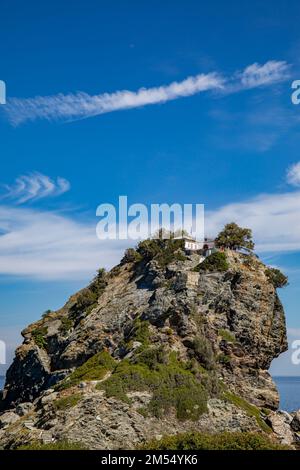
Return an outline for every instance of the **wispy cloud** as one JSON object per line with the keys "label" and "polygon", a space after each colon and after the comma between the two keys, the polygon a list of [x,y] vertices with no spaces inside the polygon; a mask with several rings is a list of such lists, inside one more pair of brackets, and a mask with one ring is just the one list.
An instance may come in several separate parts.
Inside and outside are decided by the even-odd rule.
{"label": "wispy cloud", "polygon": [[55,181],[47,176],[37,172],[31,173],[31,174],[19,176],[13,185],[3,185],[4,192],[0,197],[0,199],[5,199],[14,200],[16,203],[21,204],[42,199],[48,197],[53,197],[58,196],[66,192],[70,189],[70,183],[65,179],[61,177],[57,177]]}
{"label": "wispy cloud", "polygon": [[151,88],[141,88],[135,92],[124,90],[111,93],[105,93],[97,95],[92,95],[82,92],[67,95],[61,94],[51,96],[28,98],[24,99],[16,98],[9,99],[4,110],[7,114],[10,121],[14,126],[29,120],[44,119],[51,120],[72,120],[85,118],[111,112],[161,103],[211,90],[217,91],[230,92],[253,88],[278,82],[287,79],[289,66],[286,62],[273,60],[261,65],[256,63],[246,67],[244,71],[238,72],[227,78],[218,73],[201,74],[189,77],[182,81]]}
{"label": "wispy cloud", "polygon": [[290,167],[287,172],[286,179],[288,183],[294,186],[300,186],[300,162],[298,162],[290,166]]}
{"label": "wispy cloud", "polygon": [[53,279],[57,280],[84,279],[91,277],[99,267],[111,267],[118,262],[125,248],[131,242],[121,241],[99,241],[96,236],[96,223],[88,221],[81,222],[69,216],[59,213],[29,209],[24,207],[0,206],[0,251],[0,275],[27,277],[35,279]]}
{"label": "wispy cloud", "polygon": [[263,194],[249,200],[241,202],[236,202],[222,206],[214,211],[210,211],[206,213],[206,232],[214,235],[229,221],[234,221],[243,226],[252,227],[257,250],[264,253],[269,252],[300,251],[300,190],[291,192],[272,194]]}
{"label": "wispy cloud", "polygon": [[67,95],[59,94],[54,96],[38,97],[30,99],[20,99],[14,98],[8,101],[5,110],[8,114],[10,120],[13,124],[17,125],[27,120],[34,120],[38,118],[51,120],[68,119],[80,119],[120,110],[135,108],[147,105],[163,103],[169,101],[182,97],[190,96],[205,91],[215,89],[219,89],[223,87],[223,79],[215,73],[210,74],[202,74],[195,76],[189,77],[181,82],[174,82],[169,85],[151,88],[141,88],[136,92],[126,90],[92,96],[82,92]]}
{"label": "wispy cloud", "polygon": [[259,86],[271,84],[287,79],[289,76],[289,65],[284,61],[279,61],[271,60],[262,65],[255,63],[246,67],[244,71],[240,74],[240,79],[242,87],[247,88],[253,88]]}

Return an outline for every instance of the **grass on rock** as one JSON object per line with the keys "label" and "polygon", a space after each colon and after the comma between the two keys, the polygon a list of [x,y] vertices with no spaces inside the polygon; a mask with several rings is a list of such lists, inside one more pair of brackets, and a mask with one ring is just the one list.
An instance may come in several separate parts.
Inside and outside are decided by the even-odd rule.
{"label": "grass on rock", "polygon": [[72,387],[77,385],[81,382],[85,381],[100,380],[104,378],[107,373],[115,367],[116,362],[107,351],[103,351],[93,356],[89,359],[82,365],[75,370],[69,377],[59,384],[57,388],[60,390]]}
{"label": "grass on rock", "polygon": [[53,404],[56,410],[66,410],[71,408],[75,406],[79,402],[81,398],[81,394],[76,394],[65,397],[63,397],[57,400],[55,400]]}
{"label": "grass on rock", "polygon": [[270,433],[271,432],[271,428],[267,425],[261,416],[261,410],[255,406],[246,401],[245,399],[228,391],[224,391],[224,398],[238,407],[245,411],[250,416],[251,416],[255,417],[258,424],[264,432]]}
{"label": "grass on rock", "polygon": [[258,433],[244,432],[225,432],[217,434],[205,434],[197,432],[191,432],[172,436],[166,436],[159,440],[153,440],[141,446],[143,450],[213,450],[289,450],[289,447],[275,443],[266,436]]}
{"label": "grass on rock", "polygon": [[136,391],[148,391],[152,393],[152,397],[147,407],[147,411],[156,417],[160,417],[167,413],[172,409],[176,409],[176,415],[179,420],[198,420],[201,414],[207,410],[207,392],[196,372],[190,368],[190,364],[178,360],[176,354],[172,353],[167,357],[160,348],[148,348],[131,360],[124,360],[118,364],[110,377],[105,381],[97,386],[98,389],[104,389],[108,397],[115,397],[125,402],[131,403],[126,393]]}
{"label": "grass on rock", "polygon": [[39,442],[34,442],[18,447],[17,451],[18,450],[55,450],[88,450],[86,446],[82,443],[78,442],[70,442],[66,440],[61,440],[63,441],[59,441],[51,443],[44,444]]}

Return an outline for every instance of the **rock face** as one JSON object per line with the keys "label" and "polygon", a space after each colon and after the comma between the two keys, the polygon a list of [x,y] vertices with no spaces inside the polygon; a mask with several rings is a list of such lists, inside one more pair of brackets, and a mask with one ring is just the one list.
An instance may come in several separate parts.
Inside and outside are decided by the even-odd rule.
{"label": "rock face", "polygon": [[[90,286],[71,297],[62,309],[45,315],[41,320],[22,331],[24,342],[17,350],[15,360],[8,371],[2,400],[0,406],[3,412],[19,410],[19,420],[15,419],[0,432],[0,447],[11,448],[35,440],[49,441],[64,439],[83,442],[88,448],[103,449],[132,448],[155,435],[192,430],[265,430],[262,409],[276,410],[279,403],[277,390],[268,372],[271,361],[287,348],[284,312],[275,288],[266,275],[266,266],[256,258],[229,251],[225,253],[229,269],[195,272],[194,268],[199,264],[199,255],[186,256],[179,248],[166,260],[156,255],[135,253],[136,259],[126,259],[109,273],[100,272]],[[115,362],[110,367],[101,359],[97,370],[89,370],[90,359],[97,358],[101,350]],[[203,392],[203,401],[188,403],[184,386]],[[166,383],[166,389],[160,390],[158,383]],[[126,377],[132,377],[136,378],[129,384]],[[177,387],[170,392],[174,379]],[[182,391],[182,402],[177,390]],[[161,380],[157,374],[165,374]],[[122,374],[125,366],[129,371]]]}
{"label": "rock face", "polygon": [[293,431],[296,432],[300,432],[300,410],[298,410],[294,415],[292,420],[290,424]]}

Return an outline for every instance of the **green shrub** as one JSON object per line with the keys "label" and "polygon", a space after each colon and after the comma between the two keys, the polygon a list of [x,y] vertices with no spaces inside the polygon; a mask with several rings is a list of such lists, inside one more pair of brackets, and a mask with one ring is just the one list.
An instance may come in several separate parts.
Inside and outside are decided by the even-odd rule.
{"label": "green shrub", "polygon": [[53,405],[56,410],[66,410],[71,408],[75,406],[79,402],[81,398],[81,394],[75,394],[65,397],[63,397],[53,402]]}
{"label": "green shrub", "polygon": [[52,310],[48,309],[42,314],[42,318],[45,319],[52,313],[53,313]]}
{"label": "green shrub", "polygon": [[265,416],[266,416],[270,415],[272,412],[270,409],[263,407],[262,406],[261,411]]}
{"label": "green shrub", "polygon": [[193,342],[193,349],[196,357],[199,362],[203,365],[205,369],[209,370],[213,370],[215,366],[215,355],[214,355],[210,341],[203,336],[197,335],[199,336],[196,336]]}
{"label": "green shrub", "polygon": [[283,274],[279,269],[275,268],[267,268],[265,272],[266,275],[275,288],[281,288],[287,285],[288,285],[288,277]]}
{"label": "green shrub", "polygon": [[155,259],[158,263],[160,267],[164,268],[170,263],[174,261],[184,261],[186,258],[183,251],[184,243],[182,239],[177,239],[171,238],[169,239],[147,239],[140,242],[138,246],[137,251],[145,261],[149,261]]}
{"label": "green shrub", "polygon": [[220,354],[218,357],[218,362],[224,365],[229,365],[231,361],[231,359],[229,355],[224,354]]}
{"label": "green shrub", "polygon": [[56,442],[44,444],[36,441],[29,444],[24,445],[17,448],[17,450],[72,450],[88,450],[86,446],[82,443],[78,442],[70,442],[66,440],[62,440]]}
{"label": "green shrub", "polygon": [[159,347],[150,347],[142,350],[140,353],[138,350],[132,360],[133,363],[137,363],[146,365],[148,368],[153,370],[157,368],[158,364],[165,364],[168,362],[168,358],[165,350],[163,346]]}
{"label": "green shrub", "polygon": [[198,272],[202,271],[207,272],[224,272],[228,270],[229,268],[228,262],[227,262],[225,253],[223,252],[215,252],[205,258],[205,260],[194,268],[194,271]]}
{"label": "green shrub", "polygon": [[76,300],[75,304],[71,307],[70,312],[70,318],[74,320],[81,314],[84,313],[88,314],[97,306],[98,300],[104,291],[107,285],[107,275],[105,269],[99,269],[97,274],[90,285],[79,293]]}
{"label": "green shrub", "polygon": [[218,331],[218,335],[222,337],[222,339],[228,342],[235,343],[236,341],[236,339],[234,335],[229,331],[225,329],[219,329]]}
{"label": "green shrub", "polygon": [[133,323],[133,326],[127,338],[127,341],[136,341],[141,342],[143,346],[148,346],[149,344],[150,335],[149,326],[149,321],[145,321],[140,319],[141,318],[136,318]]}
{"label": "green shrub", "polygon": [[48,332],[48,329],[45,325],[44,327],[39,327],[32,331],[32,336],[37,346],[43,349],[46,349],[47,345],[47,341],[46,336]]}
{"label": "green shrub", "polygon": [[251,229],[239,227],[234,221],[225,225],[224,229],[219,233],[215,240],[216,247],[230,248],[228,249],[235,250],[243,248],[250,251],[254,249],[254,244],[252,238],[252,233]]}
{"label": "green shrub", "polygon": [[121,261],[121,264],[132,263],[136,263],[142,260],[142,255],[132,248],[128,248],[125,252],[123,257]]}
{"label": "green shrub", "polygon": [[145,407],[141,407],[136,410],[139,414],[140,414],[145,418],[147,418],[149,415],[149,410]]}
{"label": "green shrub", "polygon": [[207,393],[204,387],[201,383],[196,373],[190,370],[188,364],[180,361],[172,353],[168,359],[167,363],[159,363],[160,357],[161,356],[157,355],[158,361],[154,369],[152,361],[150,366],[141,362],[133,363],[128,360],[124,360],[118,364],[113,373],[107,380],[97,385],[97,389],[104,389],[107,397],[114,397],[126,402],[131,403],[126,393],[136,391],[148,391],[152,393],[152,397],[146,409],[156,417],[160,417],[167,413],[173,408],[176,410],[177,418],[181,420],[191,419],[196,421],[202,413],[206,411],[207,407]]}
{"label": "green shrub", "polygon": [[228,391],[224,391],[224,398],[238,407],[245,411],[250,416],[251,416],[255,417],[258,424],[264,432],[270,433],[271,432],[271,428],[267,425],[261,416],[261,410],[255,406],[246,401],[245,399]]}
{"label": "green shrub", "polygon": [[60,383],[56,388],[60,390],[72,387],[77,385],[81,382],[84,381],[101,380],[106,375],[108,371],[112,370],[116,366],[116,361],[112,358],[108,352],[104,351],[98,353],[89,359],[82,365],[72,372],[70,376]]}
{"label": "green shrub", "polygon": [[153,440],[145,444],[140,448],[144,450],[158,450],[162,451],[167,450],[247,450],[289,450],[288,446],[281,445],[273,442],[264,435],[263,434],[247,432],[225,432],[217,434],[205,434],[198,432],[190,432],[171,436],[166,436],[159,440]]}
{"label": "green shrub", "polygon": [[71,319],[76,319],[80,314],[85,313],[93,308],[97,305],[98,296],[96,292],[93,291],[88,288],[85,288],[79,293],[75,304],[71,307],[70,311],[70,315]]}
{"label": "green shrub", "polygon": [[66,334],[72,329],[73,325],[73,321],[68,317],[62,317],[61,320],[61,324],[59,328],[59,331],[64,335]]}

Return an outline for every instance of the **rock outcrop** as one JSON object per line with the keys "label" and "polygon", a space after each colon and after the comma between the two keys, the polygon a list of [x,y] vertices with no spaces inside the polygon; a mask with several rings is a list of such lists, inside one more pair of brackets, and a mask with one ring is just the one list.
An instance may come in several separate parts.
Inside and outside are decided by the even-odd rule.
{"label": "rock outcrop", "polygon": [[0,447],[15,448],[25,443],[39,441],[48,442],[65,439],[84,443],[86,447],[94,449],[132,448],[155,436],[192,430],[205,431],[249,431],[270,432],[266,419],[270,410],[277,410],[279,402],[278,392],[268,372],[271,361],[287,348],[285,321],[283,309],[274,286],[266,274],[266,267],[257,257],[226,251],[227,268],[196,271],[200,255],[186,256],[178,245],[170,249],[170,244],[154,254],[148,247],[130,252],[119,265],[107,273],[101,271],[89,286],[73,296],[60,311],[46,313],[41,320],[31,325],[23,331],[24,343],[17,349],[14,361],[7,373],[6,383],[0,406],[4,414],[0,418]]}

